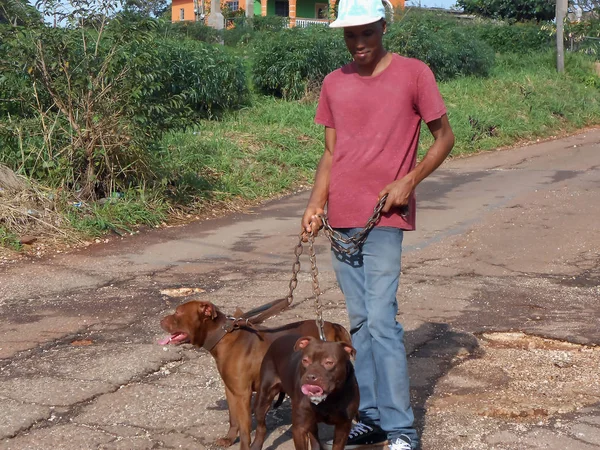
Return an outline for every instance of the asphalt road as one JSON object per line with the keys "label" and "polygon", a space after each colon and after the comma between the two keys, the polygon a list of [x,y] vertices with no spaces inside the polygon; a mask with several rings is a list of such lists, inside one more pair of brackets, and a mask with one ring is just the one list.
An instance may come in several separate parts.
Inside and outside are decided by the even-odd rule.
{"label": "asphalt road", "polygon": [[[570,138],[448,161],[418,188],[418,231],[405,234],[399,319],[406,327],[415,410],[425,449],[548,449],[583,450],[600,448],[600,387],[598,379],[600,327],[600,130],[593,130]],[[159,347],[159,319],[184,299],[166,295],[163,290],[190,287],[202,290],[196,297],[212,301],[227,312],[250,308],[286,295],[300,219],[309,194],[304,192],[231,216],[119,238],[83,249],[0,265],[0,449],[83,449],[212,448],[212,442],[227,430],[227,410],[221,383],[210,355],[187,346]],[[347,325],[343,300],[332,274],[326,239],[320,236],[316,248],[325,318]],[[274,325],[315,316],[307,260],[303,258],[303,269],[293,308],[267,322]],[[270,434],[265,448],[292,449],[288,402],[269,416]]]}

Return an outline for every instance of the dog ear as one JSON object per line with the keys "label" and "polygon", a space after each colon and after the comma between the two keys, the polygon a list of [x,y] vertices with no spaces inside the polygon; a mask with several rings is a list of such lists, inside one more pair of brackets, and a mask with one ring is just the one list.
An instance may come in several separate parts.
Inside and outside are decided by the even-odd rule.
{"label": "dog ear", "polygon": [[353,358],[354,358],[356,354],[356,350],[349,344],[345,342],[340,342],[340,345],[342,345],[345,352],[346,352]]}
{"label": "dog ear", "polygon": [[306,337],[302,337],[297,340],[294,346],[294,351],[298,351],[298,350],[306,348],[309,344],[314,338],[309,336],[304,336]]}
{"label": "dog ear", "polygon": [[214,320],[217,316],[217,310],[215,306],[211,303],[209,302],[200,302],[199,305],[199,311],[200,315],[206,317],[210,317],[211,320]]}

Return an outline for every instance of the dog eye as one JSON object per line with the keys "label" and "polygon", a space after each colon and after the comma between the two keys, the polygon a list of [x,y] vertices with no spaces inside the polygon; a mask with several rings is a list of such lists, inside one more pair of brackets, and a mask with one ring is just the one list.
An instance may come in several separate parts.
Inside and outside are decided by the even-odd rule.
{"label": "dog eye", "polygon": [[335,365],[335,362],[332,360],[326,360],[324,363],[325,366],[329,368]]}
{"label": "dog eye", "polygon": [[305,365],[309,365],[311,362],[309,358],[308,357],[304,357],[302,360],[302,364]]}

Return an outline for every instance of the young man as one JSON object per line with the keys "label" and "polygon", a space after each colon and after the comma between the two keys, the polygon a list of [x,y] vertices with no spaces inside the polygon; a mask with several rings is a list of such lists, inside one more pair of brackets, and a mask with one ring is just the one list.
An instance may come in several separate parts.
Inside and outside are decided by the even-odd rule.
{"label": "young man", "polygon": [[[415,187],[444,161],[454,145],[454,138],[433,73],[424,62],[389,53],[383,47],[382,38],[386,31],[385,12],[381,0],[340,0],[338,18],[329,26],[343,28],[345,41],[354,61],[328,75],[324,81],[315,120],[325,127],[325,150],[318,166],[310,199],[302,219],[303,230],[315,232],[323,225],[317,215],[323,213],[326,204],[330,225],[345,236],[352,236],[365,225],[379,199],[388,194],[381,219],[356,255],[349,257],[333,251],[333,263],[337,279],[346,301],[354,347],[357,351],[355,365],[360,391],[360,421],[353,428],[346,449],[361,448],[388,441],[392,450],[410,450],[418,447],[418,438],[413,422],[403,328],[396,320],[398,309],[396,298],[400,274],[403,231],[415,229]],[[426,123],[435,140],[420,164],[415,163],[421,120]],[[408,207],[408,215],[400,214],[402,207]]]}

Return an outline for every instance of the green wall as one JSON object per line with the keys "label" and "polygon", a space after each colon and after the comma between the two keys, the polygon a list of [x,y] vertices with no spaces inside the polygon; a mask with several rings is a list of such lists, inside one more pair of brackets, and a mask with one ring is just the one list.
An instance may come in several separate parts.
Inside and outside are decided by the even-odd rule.
{"label": "green wall", "polygon": [[[297,0],[296,9],[297,11],[296,16],[300,18],[315,18],[315,4],[320,3],[327,4],[328,0],[323,1],[313,0]],[[267,15],[271,16],[275,15],[275,0],[268,0],[267,9]],[[261,3],[255,0],[254,7],[254,12],[257,16],[261,14]]]}

